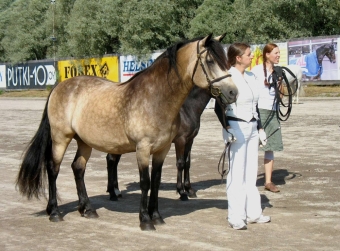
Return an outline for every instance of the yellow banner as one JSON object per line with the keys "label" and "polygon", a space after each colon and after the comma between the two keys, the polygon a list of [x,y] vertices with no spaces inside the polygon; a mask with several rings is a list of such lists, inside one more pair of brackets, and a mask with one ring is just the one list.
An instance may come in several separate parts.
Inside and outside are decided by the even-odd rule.
{"label": "yellow banner", "polygon": [[112,57],[95,58],[74,60],[58,61],[58,65],[59,79],[60,82],[69,78],[82,75],[96,76],[108,79],[115,82],[119,82],[119,60],[118,56],[110,56]]}

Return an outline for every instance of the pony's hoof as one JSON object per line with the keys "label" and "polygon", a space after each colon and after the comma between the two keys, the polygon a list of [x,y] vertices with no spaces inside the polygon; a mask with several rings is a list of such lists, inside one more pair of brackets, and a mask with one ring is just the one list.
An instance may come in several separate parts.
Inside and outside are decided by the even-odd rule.
{"label": "pony's hoof", "polygon": [[122,198],[122,195],[120,190],[116,188],[114,190],[115,193],[118,198]]}
{"label": "pony's hoof", "polygon": [[99,216],[96,211],[97,210],[87,210],[89,211],[85,211],[85,212],[82,216],[86,218],[98,218]]}
{"label": "pony's hoof", "polygon": [[180,195],[180,200],[183,201],[188,201],[188,195],[185,193],[181,194]]}
{"label": "pony's hoof", "polygon": [[118,196],[117,198],[116,194],[112,195],[110,195],[110,200],[113,201],[118,201]]}
{"label": "pony's hoof", "polygon": [[161,218],[154,218],[156,219],[152,219],[152,223],[155,225],[161,225],[165,224],[164,220]]}
{"label": "pony's hoof", "polygon": [[53,222],[59,222],[63,221],[63,219],[61,215],[57,214],[51,214],[49,218],[50,221]]}
{"label": "pony's hoof", "polygon": [[140,229],[143,231],[154,231],[156,230],[154,226],[151,222],[141,222],[140,225]]}
{"label": "pony's hoof", "polygon": [[195,191],[191,189],[192,190],[189,190],[188,194],[189,198],[197,198],[197,195]]}

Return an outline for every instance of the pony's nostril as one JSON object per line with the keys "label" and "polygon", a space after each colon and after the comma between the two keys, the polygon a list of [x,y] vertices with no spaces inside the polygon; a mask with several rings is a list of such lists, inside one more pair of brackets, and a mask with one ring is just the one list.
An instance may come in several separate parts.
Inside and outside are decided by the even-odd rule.
{"label": "pony's nostril", "polygon": [[236,93],[233,91],[231,91],[229,92],[230,96],[236,96]]}

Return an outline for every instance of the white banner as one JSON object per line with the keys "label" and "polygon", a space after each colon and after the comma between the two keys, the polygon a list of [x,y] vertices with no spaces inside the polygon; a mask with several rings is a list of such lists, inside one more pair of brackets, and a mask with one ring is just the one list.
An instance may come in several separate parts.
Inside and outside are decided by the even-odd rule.
{"label": "white banner", "polygon": [[143,70],[151,65],[155,60],[158,56],[162,54],[162,52],[155,52],[157,53],[153,53],[150,59],[142,61],[138,60],[135,56],[130,55],[126,56],[121,56],[119,57],[120,71],[120,82],[124,82],[131,78],[133,75],[142,70]]}
{"label": "white banner", "polygon": [[6,88],[6,65],[0,65],[0,88]]}

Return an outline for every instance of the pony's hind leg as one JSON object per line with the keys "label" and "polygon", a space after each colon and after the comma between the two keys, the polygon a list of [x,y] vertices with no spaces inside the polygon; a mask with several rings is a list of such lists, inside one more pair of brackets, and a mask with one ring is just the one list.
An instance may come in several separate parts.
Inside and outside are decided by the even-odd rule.
{"label": "pony's hind leg", "polygon": [[46,211],[49,216],[49,220],[53,222],[58,222],[63,220],[62,216],[58,208],[57,195],[56,181],[59,171],[60,167],[60,163],[59,165],[56,165],[51,161],[47,163],[47,172],[49,184],[49,198],[48,203],[46,209]]}
{"label": "pony's hind leg", "polygon": [[56,181],[59,173],[60,167],[60,165],[67,147],[71,139],[69,139],[63,144],[56,144],[52,145],[52,160],[47,162],[47,172],[49,184],[49,198],[48,203],[46,209],[46,211],[49,216],[49,220],[53,222],[58,222],[63,220],[63,219],[60,212],[58,208],[57,196],[57,192]]}
{"label": "pony's hind leg", "polygon": [[185,158],[184,177],[184,188],[190,198],[195,198],[197,197],[196,192],[192,187],[191,185],[190,178],[191,157],[191,150],[193,143],[193,139],[186,144],[184,158]]}
{"label": "pony's hind leg", "polygon": [[185,168],[185,156],[184,158],[185,152],[185,139],[183,138],[177,138],[175,142],[176,157],[177,177],[176,189],[180,196],[180,199],[183,201],[187,201],[188,199],[188,197],[187,193],[184,188],[183,183],[183,172]]}
{"label": "pony's hind leg", "polygon": [[122,155],[109,154],[108,153],[106,157],[107,163],[108,182],[107,187],[107,192],[109,192],[111,201],[117,201],[119,197],[120,199],[122,196],[118,186],[118,164],[120,160],[121,156]]}
{"label": "pony's hind leg", "polygon": [[84,143],[82,140],[77,137],[76,140],[78,145],[78,149],[76,155],[72,164],[72,167],[76,184],[79,201],[78,208],[79,213],[83,216],[87,218],[95,218],[99,217],[95,209],[93,209],[87,194],[84,180],[84,176],[87,162],[92,152],[92,148]]}

